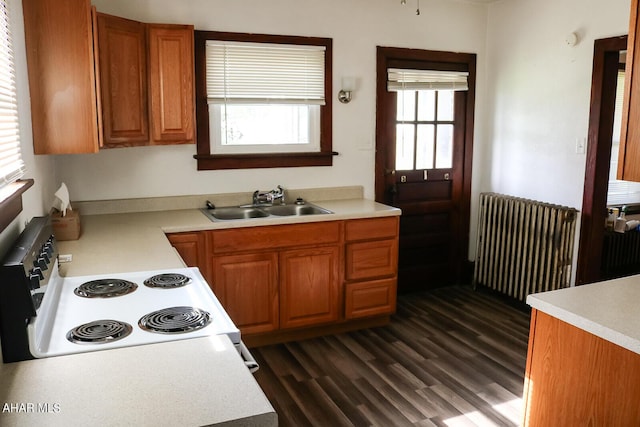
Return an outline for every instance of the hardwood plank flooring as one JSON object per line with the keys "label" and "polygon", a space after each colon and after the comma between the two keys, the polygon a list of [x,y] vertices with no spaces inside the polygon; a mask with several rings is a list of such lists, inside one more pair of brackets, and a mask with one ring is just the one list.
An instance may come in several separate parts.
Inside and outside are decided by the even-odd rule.
{"label": "hardwood plank flooring", "polygon": [[497,297],[465,287],[450,287],[399,297],[397,312],[388,326],[294,342],[251,349],[260,366],[256,378],[277,412],[282,426],[518,426],[520,421],[530,315],[527,310],[512,307]]}

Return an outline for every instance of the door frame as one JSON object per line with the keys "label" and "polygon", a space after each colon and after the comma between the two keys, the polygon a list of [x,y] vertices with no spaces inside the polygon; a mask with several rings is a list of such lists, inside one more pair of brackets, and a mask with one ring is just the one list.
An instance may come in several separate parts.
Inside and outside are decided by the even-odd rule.
{"label": "door frame", "polygon": [[470,218],[474,123],[476,74],[476,54],[377,46],[376,79],[376,142],[375,165],[375,200],[381,203],[385,203],[385,158],[387,150],[387,141],[391,140],[392,131],[387,124],[392,122],[389,116],[391,112],[387,109],[384,101],[387,88],[387,70],[392,62],[397,61],[408,62],[412,61],[429,62],[444,71],[464,69],[469,72],[464,136],[464,140],[461,202],[459,206],[460,235],[466,237],[460,245],[460,249],[455,261],[457,266],[456,277],[460,280],[463,266],[466,267],[464,274],[464,279],[470,279],[472,269],[468,259]]}
{"label": "door frame", "polygon": [[619,52],[627,48],[627,35],[595,40],[588,135],[587,155],[585,175],[578,257],[576,273],[576,286],[601,281],[601,266],[606,214],[607,195],[610,166],[617,77],[619,58]]}

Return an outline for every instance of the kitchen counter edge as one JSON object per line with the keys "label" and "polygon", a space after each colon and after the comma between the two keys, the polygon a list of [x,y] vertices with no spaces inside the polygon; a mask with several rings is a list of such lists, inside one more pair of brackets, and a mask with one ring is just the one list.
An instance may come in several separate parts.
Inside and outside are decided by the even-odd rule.
{"label": "kitchen counter edge", "polygon": [[640,275],[628,277],[529,295],[526,301],[531,307],[635,353],[640,355],[640,311],[638,311],[638,301],[640,301]]}

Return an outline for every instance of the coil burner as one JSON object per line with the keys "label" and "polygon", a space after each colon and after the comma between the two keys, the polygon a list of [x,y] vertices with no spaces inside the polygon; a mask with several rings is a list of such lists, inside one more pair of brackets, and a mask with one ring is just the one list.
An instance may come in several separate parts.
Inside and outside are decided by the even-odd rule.
{"label": "coil burner", "polygon": [[81,325],[69,331],[66,336],[70,342],[80,344],[103,344],[116,341],[126,337],[132,332],[132,326],[124,322],[109,319],[94,321]]}
{"label": "coil burner", "polygon": [[149,278],[144,281],[144,285],[153,288],[162,288],[166,289],[182,287],[191,282],[191,278],[185,275],[177,273],[166,273],[153,276]]}
{"label": "coil burner", "polygon": [[150,332],[165,334],[177,334],[195,331],[206,327],[212,320],[211,315],[206,311],[197,308],[184,306],[179,306],[175,307],[171,307],[149,313],[141,318],[138,323],[143,330]]}
{"label": "coil burner", "polygon": [[137,290],[138,285],[129,281],[121,279],[100,279],[86,282],[77,287],[74,291],[76,295],[87,298],[107,298],[125,295]]}

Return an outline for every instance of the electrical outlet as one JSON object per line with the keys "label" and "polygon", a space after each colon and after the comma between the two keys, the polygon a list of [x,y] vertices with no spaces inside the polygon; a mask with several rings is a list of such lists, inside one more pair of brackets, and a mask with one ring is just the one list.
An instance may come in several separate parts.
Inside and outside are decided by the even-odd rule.
{"label": "electrical outlet", "polygon": [[59,253],[58,258],[59,263],[65,263],[72,262],[72,254],[60,254]]}

